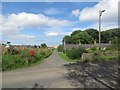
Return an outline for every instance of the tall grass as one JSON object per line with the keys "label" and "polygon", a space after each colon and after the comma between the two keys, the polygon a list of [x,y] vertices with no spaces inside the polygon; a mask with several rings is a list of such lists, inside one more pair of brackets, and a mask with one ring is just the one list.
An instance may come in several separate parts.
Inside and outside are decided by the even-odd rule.
{"label": "tall grass", "polygon": [[[17,54],[13,54],[13,55],[8,53],[6,54],[2,54],[2,71],[11,70],[17,68],[25,67],[28,66],[36,64],[40,61],[49,56],[52,54],[52,50],[41,48],[33,48],[21,47],[23,48],[19,47],[14,48],[19,52]],[[32,49],[34,52],[34,56],[33,57],[29,55],[29,51]]]}

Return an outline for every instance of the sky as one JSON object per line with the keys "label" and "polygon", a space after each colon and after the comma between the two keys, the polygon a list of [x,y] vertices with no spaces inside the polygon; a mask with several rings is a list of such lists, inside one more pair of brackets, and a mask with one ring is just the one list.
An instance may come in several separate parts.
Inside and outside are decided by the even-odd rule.
{"label": "sky", "polygon": [[45,43],[49,46],[55,46],[61,44],[62,44],[62,40],[65,35],[70,35],[73,31],[78,30],[84,30],[90,28],[98,29],[98,16],[99,10],[105,10],[105,11],[102,16],[102,30],[106,30],[112,28],[117,28],[118,26],[118,1],[120,0],[102,0],[98,2],[2,2],[2,15],[1,13],[0,18],[2,20],[0,23],[2,25],[2,29],[0,35],[2,35],[2,42],[11,41],[12,44],[29,45],[40,45],[41,43]]}

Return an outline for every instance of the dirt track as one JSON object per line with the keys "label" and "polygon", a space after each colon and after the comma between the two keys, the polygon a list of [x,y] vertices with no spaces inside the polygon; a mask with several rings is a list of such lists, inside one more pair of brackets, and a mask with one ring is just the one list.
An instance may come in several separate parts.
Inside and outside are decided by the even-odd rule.
{"label": "dirt track", "polygon": [[64,67],[63,66],[63,65],[69,63],[67,62],[66,62],[59,57],[57,52],[55,50],[52,55],[44,60],[42,63],[36,66],[35,66],[28,68],[21,69],[15,70],[5,72],[4,71],[2,75],[3,81],[2,80],[3,86],[3,88],[34,88],[32,87],[41,88],[39,87],[48,88],[65,88],[63,87],[70,88],[74,87],[76,86],[72,86],[70,81],[66,78],[67,69]]}
{"label": "dirt track", "polygon": [[21,69],[4,72],[2,75],[3,79],[2,84],[3,82],[3,88],[107,88],[111,90],[116,88],[118,86],[118,82],[117,82],[119,77],[117,76],[119,75],[118,70],[118,63],[117,61],[103,62],[95,62],[89,63],[91,62],[73,63],[69,63],[60,58],[57,51],[54,51],[52,55],[44,60],[42,63],[36,66],[28,68]]}

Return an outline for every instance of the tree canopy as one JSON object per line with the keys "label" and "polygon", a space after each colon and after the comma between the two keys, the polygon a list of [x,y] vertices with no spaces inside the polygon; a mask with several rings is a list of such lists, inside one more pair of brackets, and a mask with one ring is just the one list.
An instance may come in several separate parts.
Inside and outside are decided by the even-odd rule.
{"label": "tree canopy", "polygon": [[92,38],[98,42],[99,38],[99,33],[96,29],[90,28],[91,29],[86,29],[86,31]]}
{"label": "tree canopy", "polygon": [[[87,29],[83,31],[79,30],[77,30],[71,33],[71,35],[67,36],[66,35],[63,39],[63,43],[65,41],[66,44],[80,44],[78,43],[85,44],[90,44],[94,43],[94,40],[96,40],[97,44],[99,39],[99,34],[98,30],[91,28],[89,29]],[[119,33],[120,29],[120,28],[116,28],[107,30],[101,32],[101,43],[110,43],[108,42],[113,40],[113,38],[118,37],[120,37],[119,34],[120,36],[120,31]]]}
{"label": "tree canopy", "polygon": [[43,48],[47,48],[47,47],[46,43],[42,43],[44,44],[41,44],[42,49]]}

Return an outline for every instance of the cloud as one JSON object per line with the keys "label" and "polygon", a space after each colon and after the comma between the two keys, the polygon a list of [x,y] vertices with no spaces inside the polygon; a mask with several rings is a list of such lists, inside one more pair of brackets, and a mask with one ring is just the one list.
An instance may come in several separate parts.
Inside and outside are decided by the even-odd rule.
{"label": "cloud", "polygon": [[50,33],[46,32],[45,35],[48,36],[58,36],[58,33],[56,32],[48,32]]}
{"label": "cloud", "polygon": [[77,10],[73,10],[72,13],[74,15],[78,17],[80,14],[80,13],[79,9],[75,9]]}
{"label": "cloud", "polygon": [[12,14],[7,17],[6,21],[7,23],[6,24],[10,25],[14,25],[12,24],[19,26],[23,27],[21,26],[33,27],[48,26],[56,26],[54,25],[59,26],[65,26],[69,24],[69,21],[65,20],[60,20],[52,18],[50,18],[42,14],[37,14],[29,13],[21,12],[23,13],[16,14]]}
{"label": "cloud", "polygon": [[50,31],[43,33],[47,36],[51,37],[64,35],[69,35],[73,32],[69,32],[59,31]]}
{"label": "cloud", "polygon": [[43,12],[47,15],[52,15],[60,14],[64,13],[59,10],[55,8],[49,8],[51,9],[47,9]]}
{"label": "cloud", "polygon": [[15,14],[11,14],[7,16],[1,16],[2,20],[2,22],[1,21],[0,23],[2,23],[2,27],[3,36],[6,36],[12,38],[16,38],[14,37],[19,38],[35,38],[35,36],[33,35],[26,35],[22,33],[21,34],[21,30],[25,28],[25,27],[32,28],[47,27],[51,28],[56,27],[62,27],[69,26],[70,24],[70,22],[66,20],[60,20],[52,18],[50,18],[42,14],[38,14],[28,13],[23,12],[21,13]]}
{"label": "cloud", "polygon": [[[101,31],[103,31],[113,28],[117,28],[118,26],[117,22],[103,22],[101,27]],[[96,23],[94,24],[89,26],[89,28],[94,28],[98,30],[98,23]]]}
{"label": "cloud", "polygon": [[15,35],[10,37],[13,38],[25,39],[29,39],[37,37],[33,35],[31,35],[19,34]]}
{"label": "cloud", "polygon": [[107,22],[105,21],[112,21],[110,22],[117,21],[118,15],[118,1],[120,0],[101,0],[99,3],[92,7],[87,7],[82,10],[78,12],[78,8],[77,10],[73,10],[72,12],[75,16],[78,15],[80,15],[78,17],[80,21],[97,21],[98,20],[98,16],[99,10],[104,10],[102,9],[107,10],[103,13],[105,14],[101,16],[104,16],[102,17],[103,21]]}
{"label": "cloud", "polygon": [[[117,28],[118,26],[117,22],[103,22],[101,27],[101,31],[103,31],[113,28]],[[83,28],[78,28],[80,27],[75,28],[71,28],[72,31],[81,30],[85,30],[91,28],[93,28],[98,30],[98,23],[95,23],[93,24]]]}
{"label": "cloud", "polygon": [[74,31],[79,30],[84,30],[78,27],[77,28],[73,28],[70,30]]}

